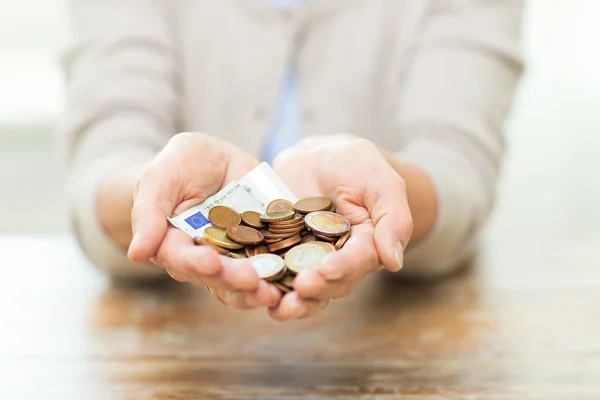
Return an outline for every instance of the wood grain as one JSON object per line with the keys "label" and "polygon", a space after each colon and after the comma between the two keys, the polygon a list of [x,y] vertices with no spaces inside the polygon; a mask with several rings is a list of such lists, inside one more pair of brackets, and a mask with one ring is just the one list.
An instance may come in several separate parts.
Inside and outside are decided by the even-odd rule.
{"label": "wood grain", "polygon": [[211,301],[206,291],[174,282],[158,285],[111,284],[82,258],[71,241],[64,238],[0,237],[0,251],[4,258],[4,285],[0,294],[3,328],[0,337],[0,399],[305,399],[599,399],[600,392],[600,238],[547,241],[486,242],[479,257],[468,268],[445,279],[433,282],[401,281],[385,273],[370,278],[354,295],[334,303],[324,312],[312,320],[280,324],[268,319],[264,310],[238,312]]}

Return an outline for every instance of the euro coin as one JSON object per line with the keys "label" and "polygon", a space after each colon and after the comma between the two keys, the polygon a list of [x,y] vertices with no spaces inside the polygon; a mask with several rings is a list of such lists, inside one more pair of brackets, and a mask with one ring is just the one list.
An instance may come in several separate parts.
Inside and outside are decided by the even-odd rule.
{"label": "euro coin", "polygon": [[209,246],[217,251],[219,254],[224,255],[228,255],[229,251],[225,249],[218,246],[216,246],[207,240],[207,239],[199,237],[195,237],[194,240],[196,244],[201,245]]}
{"label": "euro coin", "polygon": [[293,290],[277,282],[274,282],[273,285],[280,290],[284,294],[292,291]]}
{"label": "euro coin", "polygon": [[268,205],[266,209],[267,213],[278,211],[294,210],[294,203],[293,205],[290,201],[283,199],[278,199],[273,201]]}
{"label": "euro coin", "polygon": [[245,252],[239,251],[232,251],[227,254],[228,257],[236,259],[244,259],[248,258],[247,254]]}
{"label": "euro coin", "polygon": [[343,247],[347,240],[350,238],[351,234],[351,230],[349,231],[341,237],[337,241],[334,245],[335,249],[338,250]]}
{"label": "euro coin", "polygon": [[229,207],[223,206],[215,206],[209,210],[208,216],[210,221],[212,225],[218,228],[225,229],[231,226],[235,226],[241,224],[241,217],[238,212]]}
{"label": "euro coin", "polygon": [[328,242],[322,242],[316,241],[311,243],[322,247],[328,252],[333,252],[335,251],[335,247],[332,243]]}
{"label": "euro coin", "polygon": [[315,233],[327,236],[341,236],[350,230],[351,225],[347,218],[335,213],[323,211],[319,211],[315,212],[312,212],[305,216],[305,224]]}
{"label": "euro coin", "polygon": [[279,283],[293,290],[295,277],[292,275],[285,275],[279,282]]}
{"label": "euro coin", "polygon": [[312,233],[308,233],[302,236],[302,243],[306,243],[313,242],[317,239],[316,238]]}
{"label": "euro coin", "polygon": [[297,232],[284,233],[278,234],[280,233],[271,233],[273,232],[262,230],[264,231],[261,231],[266,242],[271,240],[276,241],[280,241],[287,238],[294,236],[298,234]]}
{"label": "euro coin", "polygon": [[215,227],[210,227],[205,230],[205,239],[214,245],[220,247],[233,250],[237,249],[241,249],[245,246],[243,244],[237,243],[228,238],[225,230]]}
{"label": "euro coin", "polygon": [[260,255],[254,256],[248,259],[250,263],[257,273],[260,278],[265,280],[271,279],[279,274],[284,271],[285,265],[283,258],[273,254],[262,254]]}
{"label": "euro coin", "polygon": [[274,252],[280,251],[288,248],[297,244],[301,242],[302,239],[301,239],[300,235],[296,235],[291,237],[275,243],[271,244],[268,245],[268,247],[269,251]]}
{"label": "euro coin", "polygon": [[294,217],[288,220],[282,221],[278,221],[270,223],[270,227],[288,227],[295,226],[299,225],[300,226],[303,224],[304,220],[304,216],[300,214],[295,214]]}
{"label": "euro coin", "polygon": [[328,198],[322,197],[313,197],[309,198],[305,198],[298,201],[294,206],[296,211],[302,214],[308,214],[315,211],[321,211],[328,210],[332,206],[332,202]]}
{"label": "euro coin", "polygon": [[256,245],[261,243],[265,239],[261,232],[255,229],[245,226],[239,225],[237,226],[231,226],[226,229],[226,234],[228,238],[238,243],[249,245]]}
{"label": "euro coin", "polygon": [[266,254],[269,253],[268,247],[264,245],[259,245],[254,248],[254,255]]}
{"label": "euro coin", "polygon": [[249,226],[256,229],[262,229],[266,228],[266,225],[261,222],[260,217],[261,214],[257,212],[253,211],[247,211],[241,214],[241,218],[242,222],[248,226]]}
{"label": "euro coin", "polygon": [[285,263],[289,270],[297,274],[305,270],[316,269],[324,257],[328,255],[331,251],[327,248],[316,243],[305,243],[292,248],[288,251],[285,257]]}
{"label": "euro coin", "polygon": [[316,232],[313,232],[313,234],[316,238],[329,242],[333,242],[337,241],[338,238],[336,237],[332,237],[324,235],[322,235]]}
{"label": "euro coin", "polygon": [[284,221],[292,219],[295,217],[295,212],[290,210],[285,210],[281,211],[277,211],[269,213],[262,214],[259,219],[263,222],[271,223],[272,222]]}

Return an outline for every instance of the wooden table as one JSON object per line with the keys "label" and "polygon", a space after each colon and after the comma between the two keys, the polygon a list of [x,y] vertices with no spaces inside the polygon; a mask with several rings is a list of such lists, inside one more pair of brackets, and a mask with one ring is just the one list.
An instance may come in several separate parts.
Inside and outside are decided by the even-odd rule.
{"label": "wooden table", "polygon": [[474,266],[446,280],[432,283],[397,283],[382,274],[367,281],[358,292],[335,303],[313,320],[279,324],[268,319],[264,311],[238,312],[211,301],[204,290],[175,283],[150,286],[114,286],[87,264],[69,238],[0,237],[4,276],[0,299],[3,323],[0,344],[0,399],[308,399],[600,399],[600,238],[526,241],[497,241],[486,244]]}

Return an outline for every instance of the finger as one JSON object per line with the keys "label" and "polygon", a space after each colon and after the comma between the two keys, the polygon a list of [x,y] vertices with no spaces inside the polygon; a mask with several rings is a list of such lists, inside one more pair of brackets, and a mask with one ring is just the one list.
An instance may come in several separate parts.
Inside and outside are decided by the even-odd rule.
{"label": "finger", "polygon": [[371,181],[368,193],[376,193],[366,205],[370,213],[374,228],[374,238],[379,257],[383,265],[391,271],[399,271],[402,267],[404,250],[409,241],[412,234],[413,226],[412,216],[409,206],[404,182],[396,172],[391,172]]}
{"label": "finger", "polygon": [[260,307],[272,307],[277,305],[281,297],[281,293],[273,286],[264,281],[261,280],[257,290],[251,293],[243,292],[235,292],[220,290],[216,290],[214,294],[219,300],[225,304],[242,310]]}
{"label": "finger", "polygon": [[173,186],[173,181],[166,172],[161,172],[156,168],[151,168],[142,177],[137,185],[134,196],[134,201],[131,215],[132,221],[132,230],[133,238],[128,251],[128,256],[131,261],[137,263],[147,261],[154,256],[167,232],[168,226],[167,218],[170,216],[178,201],[178,192]]}
{"label": "finger", "polygon": [[192,239],[183,232],[175,228],[169,228],[152,261],[159,266],[171,271],[180,277],[185,277],[191,279],[201,276],[216,276],[221,273],[222,269],[221,261],[216,251],[207,246],[197,246]]}
{"label": "finger", "polygon": [[364,275],[377,269],[379,265],[379,260],[373,240],[373,227],[369,224],[360,224],[353,227],[351,236],[340,250],[330,253],[321,263],[318,270],[323,277],[329,281],[349,281]]}
{"label": "finger", "polygon": [[282,297],[281,301],[277,307],[269,308],[269,316],[273,319],[282,322],[291,319],[299,319],[308,315],[312,316],[325,307],[328,303],[328,301],[323,301],[311,300],[300,298],[296,292],[290,292]]}

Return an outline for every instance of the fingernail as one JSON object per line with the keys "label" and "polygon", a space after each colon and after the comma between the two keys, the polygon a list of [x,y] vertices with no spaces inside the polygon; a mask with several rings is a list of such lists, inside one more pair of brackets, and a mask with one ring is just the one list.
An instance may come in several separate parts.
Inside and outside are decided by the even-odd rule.
{"label": "fingernail", "polygon": [[397,269],[394,271],[396,272],[401,270],[403,265],[403,257],[404,249],[401,242],[399,241],[398,241],[395,247],[395,256],[397,263]]}

